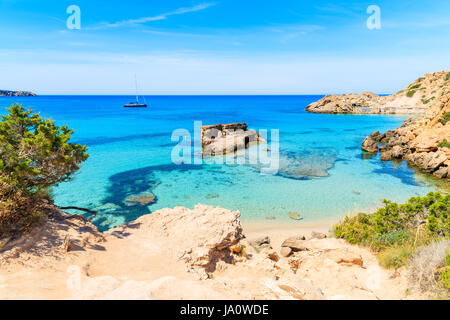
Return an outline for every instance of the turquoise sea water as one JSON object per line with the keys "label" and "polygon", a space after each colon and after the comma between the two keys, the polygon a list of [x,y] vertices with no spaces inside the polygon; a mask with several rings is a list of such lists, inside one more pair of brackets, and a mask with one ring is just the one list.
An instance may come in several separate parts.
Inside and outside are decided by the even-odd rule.
{"label": "turquoise sea water", "polygon": [[[85,207],[100,211],[94,222],[103,230],[133,220],[139,216],[165,207],[184,206],[192,208],[197,203],[216,205],[235,210],[240,210],[243,220],[265,220],[269,217],[275,217],[274,223],[290,221],[288,215],[290,211],[298,212],[306,221],[338,218],[357,210],[371,210],[379,206],[383,198],[401,202],[412,196],[421,195],[438,188],[434,179],[416,173],[404,163],[381,162],[378,155],[374,157],[361,153],[360,146],[365,136],[376,130],[384,131],[399,126],[405,117],[401,116],[308,114],[303,109],[309,104],[322,96],[146,96],[149,107],[145,109],[127,109],[122,106],[134,98],[126,96],[40,96],[34,97],[0,98],[0,105],[3,109],[13,102],[18,102],[56,120],[60,124],[67,124],[76,130],[73,140],[88,146],[90,157],[71,182],[61,184],[52,191],[57,205]],[[194,134],[194,121],[201,121],[206,124],[245,122],[253,129],[279,129],[280,150],[282,167],[278,175],[262,175],[257,167],[246,165],[188,164],[176,165],[171,162],[171,152],[176,142],[170,141],[173,130],[184,127]],[[156,202],[148,206],[129,206],[124,201],[129,195],[151,192],[158,198]],[[316,177],[317,167],[322,173],[327,172],[327,176]]]}

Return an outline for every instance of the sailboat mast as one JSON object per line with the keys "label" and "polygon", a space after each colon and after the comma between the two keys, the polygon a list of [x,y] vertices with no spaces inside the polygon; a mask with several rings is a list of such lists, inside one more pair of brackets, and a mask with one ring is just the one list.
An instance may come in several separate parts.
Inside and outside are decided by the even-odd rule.
{"label": "sailboat mast", "polygon": [[136,103],[139,104],[138,95],[137,79],[136,74],[135,73],[135,80],[136,94]]}

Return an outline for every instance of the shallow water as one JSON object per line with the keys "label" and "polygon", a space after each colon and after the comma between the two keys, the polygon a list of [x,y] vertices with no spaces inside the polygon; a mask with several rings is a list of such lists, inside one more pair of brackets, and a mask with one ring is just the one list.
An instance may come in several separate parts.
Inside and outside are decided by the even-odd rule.
{"label": "shallow water", "polygon": [[[305,221],[333,219],[358,210],[371,210],[379,206],[383,198],[401,202],[412,196],[425,194],[438,188],[434,179],[417,174],[404,163],[381,162],[378,155],[374,157],[361,152],[360,145],[365,136],[376,130],[384,131],[399,126],[406,117],[379,115],[330,115],[305,113],[304,108],[322,96],[163,96],[145,97],[150,106],[145,109],[125,109],[122,105],[134,99],[127,96],[40,96],[38,97],[0,98],[0,106],[5,107],[16,101],[77,130],[72,140],[89,146],[90,157],[71,182],[62,184],[53,190],[55,202],[63,206],[74,205],[98,210],[100,215],[93,221],[104,230],[164,207],[184,206],[192,208],[197,203],[216,205],[240,211],[244,220],[264,220],[270,217],[278,222],[289,221],[288,212],[293,211],[301,215]],[[170,140],[174,129],[185,128],[193,135],[195,120],[208,124],[245,122],[253,129],[279,129],[280,151],[280,169],[276,175],[262,175],[258,166],[250,165],[206,164],[198,165],[192,164],[174,165],[171,160],[171,152],[176,143]],[[151,192],[158,198],[156,202],[148,206],[131,206],[123,201],[130,195]]]}

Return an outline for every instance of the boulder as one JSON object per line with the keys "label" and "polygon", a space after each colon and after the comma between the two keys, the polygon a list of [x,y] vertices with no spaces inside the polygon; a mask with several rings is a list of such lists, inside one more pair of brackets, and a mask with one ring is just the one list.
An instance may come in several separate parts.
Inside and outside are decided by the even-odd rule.
{"label": "boulder", "polygon": [[401,159],[405,152],[405,151],[402,147],[398,146],[394,146],[391,151],[392,153],[392,157],[396,159]]}
{"label": "boulder", "polygon": [[270,238],[267,236],[262,236],[255,239],[249,240],[250,245],[254,246],[252,247],[257,247],[270,246]]}
{"label": "boulder", "polygon": [[291,237],[287,239],[282,243],[281,247],[287,247],[291,249],[291,250],[295,252],[298,251],[304,251],[308,250],[308,249],[305,244],[305,241],[298,237]]}
{"label": "boulder", "polygon": [[367,137],[366,137],[362,144],[362,145],[361,149],[367,152],[374,153],[378,152],[378,147],[377,143],[374,139],[369,136]]}
{"label": "boulder", "polygon": [[[133,222],[135,234],[141,233],[151,238],[155,245],[164,246],[168,254],[184,262],[188,270],[198,274],[201,279],[208,279],[208,273],[215,271],[217,263],[233,263],[231,248],[237,244],[243,237],[239,211],[233,211],[222,208],[199,204],[191,210],[183,207],[167,208],[156,211],[150,214],[142,216]],[[129,231],[121,226],[107,232],[118,236]]]}
{"label": "boulder", "polygon": [[314,231],[312,231],[311,235],[311,239],[323,239],[327,238],[327,235],[326,234]]}
{"label": "boulder", "polygon": [[280,255],[284,257],[286,257],[290,256],[292,252],[293,252],[291,248],[287,247],[282,247],[280,250]]}
{"label": "boulder", "polygon": [[426,153],[423,157],[423,159],[419,164],[420,167],[428,172],[433,172],[447,160],[447,157],[445,153],[441,152],[437,151],[439,152],[432,152]]}
{"label": "boulder", "polygon": [[445,166],[441,166],[440,168],[433,173],[433,175],[439,178],[445,178],[450,177],[450,167]]}
{"label": "boulder", "polygon": [[372,133],[371,132],[370,136],[372,139],[378,142],[381,140],[382,136],[380,132],[378,131],[376,131]]}
{"label": "boulder", "polygon": [[385,151],[381,153],[380,160],[383,161],[388,161],[392,159],[392,152],[390,151]]}

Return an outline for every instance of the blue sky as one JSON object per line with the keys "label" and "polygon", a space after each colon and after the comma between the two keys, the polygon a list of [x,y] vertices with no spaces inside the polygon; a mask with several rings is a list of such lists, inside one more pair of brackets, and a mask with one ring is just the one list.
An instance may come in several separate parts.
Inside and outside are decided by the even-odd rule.
{"label": "blue sky", "polygon": [[[134,73],[138,76],[141,92],[149,94],[316,94],[357,92],[369,90],[379,93],[395,92],[425,73],[450,69],[450,0],[424,1],[379,1],[303,1],[299,0],[255,1],[251,0],[171,1],[99,1],[0,0],[0,89],[32,90],[40,94],[126,94],[134,92]],[[66,27],[67,9],[72,4],[81,8],[81,30],[70,30]],[[377,5],[381,10],[381,30],[369,30],[365,24],[370,15],[366,11],[369,5]]]}

